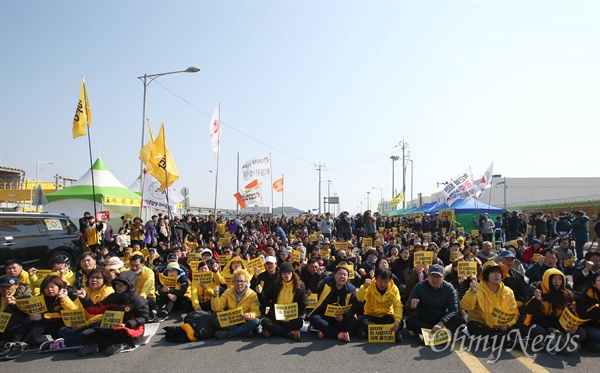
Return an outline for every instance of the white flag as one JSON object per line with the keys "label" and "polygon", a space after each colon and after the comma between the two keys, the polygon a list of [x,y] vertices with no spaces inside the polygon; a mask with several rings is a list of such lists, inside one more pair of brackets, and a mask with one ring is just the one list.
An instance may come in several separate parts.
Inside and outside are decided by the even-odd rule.
{"label": "white flag", "polygon": [[160,182],[154,177],[148,173],[144,173],[144,179],[142,197],[143,207],[150,207],[158,210],[167,211],[169,207],[172,213],[176,212],[177,205],[186,199],[183,196],[173,188],[168,188],[168,199],[169,203],[167,205],[167,187],[161,193],[160,188]]}
{"label": "white flag", "polygon": [[220,119],[220,104],[215,109],[211,117],[209,128],[209,132],[211,140],[212,148],[213,152],[218,156],[220,151],[220,140],[221,136]]}
{"label": "white flag", "polygon": [[265,155],[265,156],[252,159],[246,162],[242,167],[243,180],[246,181],[253,179],[257,179],[263,177],[270,177],[271,167],[270,159],[270,155]]}
{"label": "white flag", "polygon": [[478,186],[482,193],[485,189],[493,187],[492,186],[492,180],[493,166],[493,162],[492,162],[480,180]]}
{"label": "white flag", "polygon": [[446,203],[450,206],[455,201],[461,199],[467,199],[475,196],[477,192],[477,188],[474,184],[471,170],[471,166],[469,168],[454,178],[447,184],[443,190],[443,195],[444,193]]}
{"label": "white flag", "polygon": [[[242,194],[243,198],[247,205],[258,204],[260,204],[262,200],[262,183],[259,183],[248,189],[245,189],[244,193]],[[252,183],[250,184],[254,184],[256,183]]]}

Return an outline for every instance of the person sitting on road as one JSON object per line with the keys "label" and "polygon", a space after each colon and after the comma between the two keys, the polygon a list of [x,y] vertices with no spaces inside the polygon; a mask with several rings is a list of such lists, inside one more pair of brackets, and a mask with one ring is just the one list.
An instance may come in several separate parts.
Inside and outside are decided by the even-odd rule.
{"label": "person sitting on road", "polygon": [[368,326],[371,324],[393,324],[391,329],[395,334],[395,339],[396,343],[402,343],[402,337],[400,333],[402,327],[402,313],[403,307],[401,301],[399,290],[392,280],[393,275],[389,269],[385,268],[378,268],[375,272],[375,280],[367,278],[358,291],[356,297],[358,301],[365,302],[364,307],[364,315],[359,318],[358,322],[358,326],[361,331],[361,336],[365,338],[368,334]]}
{"label": "person sitting on road", "polygon": [[583,296],[576,302],[577,308],[578,316],[585,320],[589,320],[580,327],[586,332],[586,344],[589,349],[596,354],[600,353],[600,272],[589,275],[587,288],[584,292]]}
{"label": "person sitting on road", "polygon": [[[62,280],[66,282],[68,287],[75,287],[76,283],[76,275],[69,268],[68,264],[64,258],[58,257],[51,264],[51,269],[53,273],[59,275]],[[31,268],[27,271],[30,275],[31,285],[29,286],[33,289],[40,288],[42,282],[44,278],[38,278],[36,268]]]}
{"label": "person sitting on road", "polygon": [[[144,259],[142,255],[136,254],[130,257],[129,266],[128,270],[122,270],[120,274],[124,274],[128,272],[135,274],[135,280],[131,282],[135,287],[135,292],[143,298],[147,299],[150,309],[153,309],[156,302],[155,279],[155,275],[153,271],[145,265]],[[150,318],[151,320],[155,319],[157,315],[156,313],[152,313]]]}
{"label": "person sitting on road", "polygon": [[[211,312],[211,307],[210,302],[214,294],[214,289],[216,286],[220,286],[220,276],[216,274],[219,272],[212,272],[212,284],[197,283],[192,283],[191,290],[191,296],[192,308],[196,311],[202,311]],[[197,268],[198,272],[211,272],[209,268],[208,263],[204,261],[200,261]]]}
{"label": "person sitting on road", "polygon": [[273,293],[278,276],[277,259],[273,256],[268,256],[265,260],[264,266],[266,271],[257,274],[259,268],[255,268],[255,272],[251,282],[251,288],[257,293],[260,305],[261,313],[265,313],[269,302],[265,295]]}
{"label": "person sitting on road", "polygon": [[585,254],[584,259],[573,271],[574,291],[585,291],[586,287],[589,283],[588,279],[595,274],[600,273],[600,250],[594,249],[589,251]]}
{"label": "person sitting on road", "polygon": [[234,283],[233,280],[235,271],[239,269],[246,269],[246,261],[241,258],[240,256],[236,255],[227,263],[221,272],[222,279],[224,284],[226,284],[227,288],[229,289],[234,287]]}
{"label": "person sitting on road", "polygon": [[558,261],[558,253],[554,249],[548,248],[542,251],[536,262],[527,269],[525,273],[529,280],[529,284],[533,284],[533,282],[541,281],[544,273],[549,269],[555,268]]}
{"label": "person sitting on road", "polygon": [[[16,306],[16,299],[29,298],[32,296],[32,290],[27,285],[20,283],[18,277],[7,276],[0,277],[0,312],[2,312],[10,314],[10,318],[3,332],[0,333],[0,341],[11,341],[18,329],[21,323],[28,316]],[[16,350],[19,354],[23,350],[27,351],[29,347],[20,342],[13,343],[7,342],[1,345],[0,354],[0,358],[6,357],[16,345],[20,346]]]}
{"label": "person sitting on road", "polygon": [[[19,283],[32,287],[31,283],[30,274],[28,271],[23,270],[22,261],[14,257],[14,259],[10,259],[5,262],[5,270],[6,276],[18,278]],[[34,273],[32,270],[32,274]]]}
{"label": "person sitting on road", "polygon": [[189,284],[189,280],[184,271],[176,261],[172,263],[169,263],[163,272],[163,275],[169,278],[176,278],[176,282],[175,286],[169,286],[162,284],[158,288],[158,296],[153,310],[158,312],[158,320],[163,321],[168,319],[170,313],[174,308],[182,310],[186,313],[192,311],[191,296],[191,290]]}
{"label": "person sitting on road", "polygon": [[217,339],[233,338],[238,336],[253,337],[253,330],[259,326],[260,322],[259,317],[261,314],[257,295],[253,290],[249,288],[249,282],[252,276],[244,269],[238,268],[233,274],[233,287],[227,289],[219,298],[220,290],[219,286],[214,288],[214,292],[215,296],[211,299],[211,307],[213,312],[220,312],[227,309],[230,310],[240,307],[242,308],[244,323],[221,328],[219,323],[218,318],[214,318],[215,326],[219,328],[215,335]]}

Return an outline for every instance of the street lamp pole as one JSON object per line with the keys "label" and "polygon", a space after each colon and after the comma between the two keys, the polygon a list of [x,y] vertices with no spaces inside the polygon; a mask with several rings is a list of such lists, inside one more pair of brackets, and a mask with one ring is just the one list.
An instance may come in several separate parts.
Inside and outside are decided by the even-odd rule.
{"label": "street lamp pole", "polygon": [[[39,161],[37,162],[36,163],[36,180],[35,187],[37,191],[37,189],[39,185],[39,165],[42,164],[47,164],[51,165],[54,163],[50,162],[43,161]],[[31,197],[31,203],[33,203],[33,190],[32,188]],[[38,212],[39,206],[40,205],[36,205],[36,212]]]}
{"label": "street lamp pole", "polygon": [[395,156],[393,154],[390,158],[392,161],[392,194],[391,199],[395,198],[396,197],[395,188],[395,174],[394,163],[399,160],[399,156]]}
{"label": "street lamp pole", "polygon": [[370,193],[372,192],[368,191],[367,192],[367,210],[370,210]]}
{"label": "street lamp pole", "polygon": [[[146,108],[147,100],[147,89],[150,83],[157,78],[161,76],[180,73],[195,73],[201,70],[200,69],[192,66],[184,70],[156,74],[145,74],[137,78],[143,81],[144,86],[143,105],[143,121],[142,126],[141,145],[140,149],[144,147],[145,137],[145,130],[147,119],[147,112]],[[141,178],[140,185],[140,192],[142,192],[143,180],[143,161],[141,161],[140,168],[140,174]]]}
{"label": "street lamp pole", "polygon": [[382,205],[383,201],[383,188],[377,187],[372,187],[372,189],[379,189],[380,191],[380,204],[382,211],[383,209]]}

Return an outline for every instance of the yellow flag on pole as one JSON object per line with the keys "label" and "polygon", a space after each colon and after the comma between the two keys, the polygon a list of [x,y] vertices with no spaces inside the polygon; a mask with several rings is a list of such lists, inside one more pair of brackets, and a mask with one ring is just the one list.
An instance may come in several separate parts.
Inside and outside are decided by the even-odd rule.
{"label": "yellow flag on pole", "polygon": [[400,202],[404,201],[404,193],[402,190],[397,196],[393,198],[390,202],[391,205],[394,206],[398,205]]}
{"label": "yellow flag on pole", "polygon": [[149,173],[151,169],[150,158],[151,149],[154,141],[154,138],[152,130],[149,121],[148,123],[148,128],[150,136],[150,140],[146,143],[140,151],[139,159],[141,160],[146,167],[146,168]]}
{"label": "yellow flag on pole", "polygon": [[150,168],[148,173],[156,178],[160,183],[160,189],[161,191],[170,186],[177,180],[179,179],[179,173],[167,146],[164,128],[164,121],[161,126],[160,131],[157,137],[153,142],[150,153]]}
{"label": "yellow flag on pole", "polygon": [[87,135],[86,127],[90,126],[92,118],[92,115],[85,85],[84,77],[82,77],[82,82],[81,82],[79,99],[76,111],[73,122],[73,127],[72,131],[73,137],[74,138]]}

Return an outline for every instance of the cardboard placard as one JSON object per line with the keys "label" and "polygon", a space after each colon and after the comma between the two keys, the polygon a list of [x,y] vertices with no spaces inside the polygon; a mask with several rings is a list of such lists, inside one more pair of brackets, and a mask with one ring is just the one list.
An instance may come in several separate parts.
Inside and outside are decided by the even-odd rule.
{"label": "cardboard placard", "polygon": [[419,265],[417,264],[426,265],[432,265],[433,261],[433,255],[434,253],[430,251],[417,251],[419,252],[415,252],[413,257],[414,259],[414,265]]}
{"label": "cardboard placard", "polygon": [[450,251],[450,261],[453,262],[459,258],[462,254],[460,251]]}
{"label": "cardboard placard", "polygon": [[204,284],[208,285],[212,284],[213,280],[213,272],[207,271],[209,272],[194,272],[192,275],[192,280],[193,284],[197,286],[197,285]]}
{"label": "cardboard placard", "polygon": [[188,259],[190,262],[195,261],[201,261],[202,259],[202,254],[200,253],[189,253],[188,255]]}
{"label": "cardboard placard", "polygon": [[223,255],[219,255],[219,265],[223,268],[225,267],[227,263],[231,260],[232,256],[231,254],[225,255],[224,253]]}
{"label": "cardboard placard", "polygon": [[337,241],[335,242],[334,243],[334,247],[336,251],[341,250],[347,250],[348,248],[348,242],[344,241]]}
{"label": "cardboard placard", "polygon": [[541,255],[540,253],[534,253],[532,259],[532,263],[536,263],[538,259]]}
{"label": "cardboard placard", "polygon": [[368,324],[368,343],[395,343],[395,333],[390,329],[395,325],[391,324]]}
{"label": "cardboard placard", "polygon": [[4,333],[5,330],[8,325],[9,322],[12,314],[11,313],[1,312],[0,313],[0,333]]}
{"label": "cardboard placard", "polygon": [[362,247],[363,251],[365,251],[373,246],[373,241],[371,237],[364,237],[362,241]]}
{"label": "cardboard placard", "polygon": [[307,308],[315,308],[316,304],[318,300],[318,294],[314,293],[312,294],[307,296],[306,307]]}
{"label": "cardboard placard", "polygon": [[80,326],[85,325],[86,321],[85,313],[83,309],[78,309],[76,310],[61,310],[60,312],[65,326],[70,327],[74,325]]}
{"label": "cardboard placard", "polygon": [[496,307],[492,310],[491,323],[497,325],[502,324],[507,324],[518,316],[518,311],[516,310],[513,312],[501,310],[500,308]]}
{"label": "cardboard placard", "polygon": [[291,261],[300,263],[301,261],[301,252],[297,250],[293,249],[290,252]]}
{"label": "cardboard placard", "polygon": [[424,344],[427,346],[435,346],[448,343],[450,340],[450,335],[447,329],[445,327],[434,333],[431,329],[422,328],[421,331],[423,336]]}
{"label": "cardboard placard", "polygon": [[464,261],[459,261],[457,264],[457,268],[458,276],[461,277],[464,275],[466,276],[477,275],[477,262],[473,261],[468,261],[462,260]]}
{"label": "cardboard placard", "polygon": [[572,258],[564,260],[564,267],[573,267],[576,263],[577,259],[575,258]]}
{"label": "cardboard placard", "polygon": [[107,310],[104,314],[100,327],[105,328],[113,328],[123,323],[124,311],[117,311]]}
{"label": "cardboard placard", "polygon": [[581,319],[573,314],[568,307],[565,307],[559,319],[560,324],[564,330],[573,329],[577,329],[581,325],[591,320],[592,319]]}
{"label": "cardboard placard", "polygon": [[337,306],[329,304],[326,309],[325,316],[335,317],[336,316],[340,316],[348,312],[352,307],[352,305],[342,306]]}
{"label": "cardboard placard", "polygon": [[264,272],[265,270],[264,264],[261,257],[257,257],[247,262],[248,266],[248,271],[252,274],[256,273],[255,272],[255,268],[258,268],[260,273]]}
{"label": "cardboard placard", "polygon": [[53,270],[42,269],[38,269],[37,271],[36,269],[36,274],[38,278],[38,279],[42,279],[47,277],[54,273],[51,271]]}
{"label": "cardboard placard", "polygon": [[40,296],[27,298],[16,299],[15,301],[18,308],[23,312],[27,314],[40,314],[47,311],[47,309],[44,298],[41,294]]}
{"label": "cardboard placard", "polygon": [[221,328],[223,328],[234,325],[240,324],[245,322],[243,315],[243,311],[242,307],[237,307],[237,308],[230,310],[219,312],[216,313],[218,318],[219,323]]}
{"label": "cardboard placard", "polygon": [[348,275],[348,279],[350,280],[355,279],[355,274],[354,265],[352,264],[346,264],[345,266],[348,270],[349,274]]}
{"label": "cardboard placard", "polygon": [[176,287],[177,283],[177,277],[172,277],[166,276],[161,273],[159,275],[159,280],[162,285],[166,287],[172,288]]}
{"label": "cardboard placard", "polygon": [[274,304],[275,319],[281,321],[288,321],[293,320],[298,318],[298,304],[296,302],[288,304]]}

